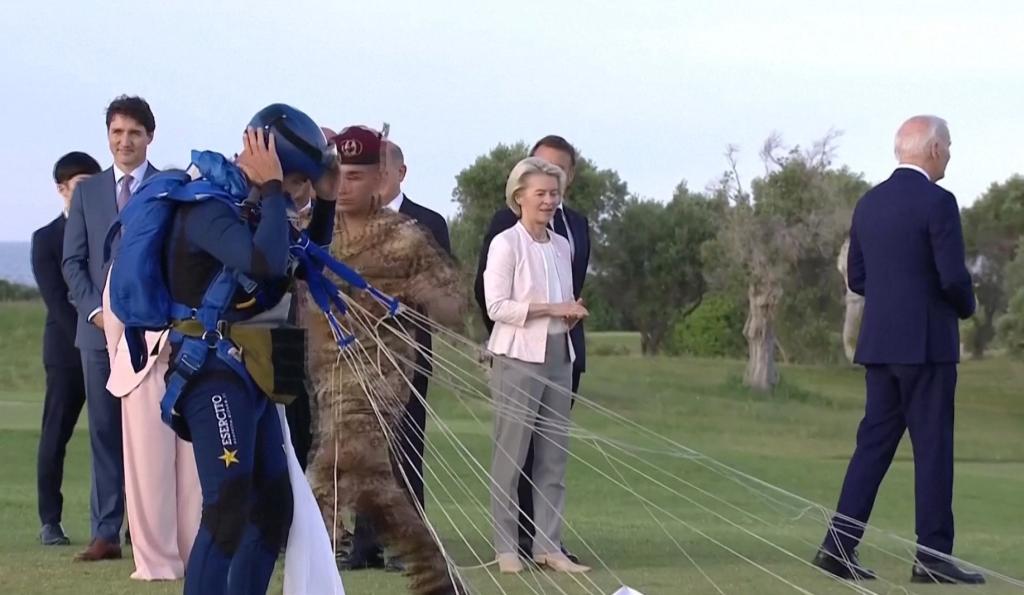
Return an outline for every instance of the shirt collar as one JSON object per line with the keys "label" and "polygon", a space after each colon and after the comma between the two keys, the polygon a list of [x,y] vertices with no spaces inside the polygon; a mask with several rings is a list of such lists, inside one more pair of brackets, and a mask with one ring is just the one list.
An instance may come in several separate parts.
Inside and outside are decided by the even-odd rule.
{"label": "shirt collar", "polygon": [[931,179],[928,173],[922,168],[916,165],[907,163],[900,163],[897,167],[897,169],[907,169],[911,170],[916,171],[926,177],[930,182]]}
{"label": "shirt collar", "polygon": [[[149,166],[148,160],[146,160],[133,171],[129,172],[132,176],[133,182],[138,182],[143,179]],[[113,169],[115,181],[115,185],[120,183],[127,172],[122,172],[117,164],[114,164]]]}
{"label": "shirt collar", "polygon": [[396,212],[400,212],[400,209],[404,201],[405,197],[403,192],[399,191],[398,195],[389,201],[386,206],[390,209]]}

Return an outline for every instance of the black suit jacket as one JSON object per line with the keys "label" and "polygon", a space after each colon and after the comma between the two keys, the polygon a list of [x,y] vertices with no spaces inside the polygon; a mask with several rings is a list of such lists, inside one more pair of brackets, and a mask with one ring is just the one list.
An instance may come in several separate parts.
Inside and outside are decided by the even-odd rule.
{"label": "black suit jacket", "polygon": [[399,212],[406,215],[415,220],[429,230],[435,240],[445,252],[451,255],[451,245],[447,223],[443,216],[436,212],[413,201],[407,196],[403,195],[403,201],[400,207]]}
{"label": "black suit jacket", "polygon": [[[436,242],[447,254],[451,257],[451,246],[449,232],[446,220],[438,213],[413,201],[403,194],[403,201],[400,207],[399,212],[413,219],[428,230]],[[429,353],[432,348],[432,337],[430,333],[422,329],[417,329],[416,336],[418,341]],[[432,365],[429,359],[420,354],[416,357],[418,365],[424,368],[428,374],[432,371]]]}
{"label": "black suit jacket", "polygon": [[974,313],[976,307],[971,276],[965,265],[965,250],[958,205],[954,196],[916,171],[900,167],[888,179],[871,190],[859,201],[853,216],[848,257],[849,287],[866,298],[855,361],[864,364],[896,364],[911,365],[955,363],[959,361],[959,319],[966,319]]}
{"label": "black suit jacket", "polygon": [[[589,266],[590,250],[590,233],[589,222],[585,216],[567,207],[563,206],[568,225],[575,247],[572,263],[573,289],[575,298],[580,299]],[[488,251],[494,237],[515,225],[519,218],[507,207],[496,212],[485,235],[479,258],[474,287],[475,300],[481,310],[483,321],[489,333],[493,329],[493,324],[488,315],[485,301],[483,274],[486,267]],[[570,336],[576,356],[574,367],[582,373],[586,368],[586,349],[584,328],[582,322],[572,329]]]}
{"label": "black suit jacket", "polygon": [[65,215],[61,215],[50,223],[34,232],[31,245],[31,254],[33,273],[38,287],[47,309],[43,340],[43,355],[44,365],[48,367],[59,366],[77,367],[81,365],[79,352],[75,345],[77,313],[70,300],[69,288],[63,276],[62,268],[64,235],[66,220]]}

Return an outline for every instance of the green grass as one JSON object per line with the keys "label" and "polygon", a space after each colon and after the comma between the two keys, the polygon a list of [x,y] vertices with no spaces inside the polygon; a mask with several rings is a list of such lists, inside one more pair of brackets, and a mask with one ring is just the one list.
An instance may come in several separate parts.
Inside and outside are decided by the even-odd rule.
{"label": "green grass", "polygon": [[[577,438],[572,451],[582,459],[570,462],[568,516],[571,527],[565,541],[593,564],[602,559],[612,571],[599,568],[589,575],[603,594],[617,589],[616,577],[647,595],[716,592],[681,551],[681,547],[725,593],[790,593],[793,589],[722,548],[726,546],[812,593],[844,593],[850,590],[818,575],[804,565],[823,533],[822,515],[776,493],[771,501],[687,458],[661,452],[667,445],[579,403],[573,417],[584,430],[643,449],[636,457]],[[855,368],[784,367],[784,386],[770,398],[752,395],[740,386],[741,361],[638,357],[638,339],[632,334],[593,334],[592,343],[623,355],[591,357],[582,395],[661,435],[829,508],[834,505],[863,405],[863,375]],[[42,389],[39,346],[42,318],[39,304],[4,304],[0,308],[0,528],[0,585],[5,593],[178,593],[181,584],[142,584],[129,581],[130,561],[80,566],[69,561],[77,548],[44,549],[36,544],[35,457]],[[1002,358],[963,365],[958,400],[956,450],[957,555],[1017,578],[1024,577],[1024,518],[1019,509],[1024,487],[1024,401],[1019,396],[1024,380],[1024,366]],[[491,557],[487,542],[473,527],[487,533],[485,488],[431,421],[429,514],[456,562],[468,566]],[[903,445],[883,487],[871,523],[898,535],[913,539],[913,469],[909,445]],[[468,450],[486,468],[490,455],[487,405],[478,399],[466,406],[437,379],[429,399]],[[65,525],[79,546],[88,534],[88,435],[83,429],[72,440],[65,479]],[[908,585],[908,565],[875,549],[879,547],[906,557],[902,544],[881,534],[870,534],[861,556],[892,582],[871,587],[883,594]],[[402,593],[404,580],[381,572],[346,573],[345,586],[350,595]],[[451,461],[470,488],[470,495],[460,493],[437,461]],[[482,570],[467,572],[479,593],[501,592]],[[534,592],[514,577],[497,579],[510,594]],[[587,592],[567,577],[556,578],[567,593]],[[443,512],[450,514],[471,543],[463,544]],[[992,584],[981,593],[1019,592],[1004,585]],[[527,579],[534,589],[549,583],[535,576]],[[912,592],[947,592],[943,588],[912,588]],[[632,494],[614,484],[623,480],[632,486]],[[606,456],[617,457],[631,464],[611,464]],[[795,560],[768,543],[797,555]]]}

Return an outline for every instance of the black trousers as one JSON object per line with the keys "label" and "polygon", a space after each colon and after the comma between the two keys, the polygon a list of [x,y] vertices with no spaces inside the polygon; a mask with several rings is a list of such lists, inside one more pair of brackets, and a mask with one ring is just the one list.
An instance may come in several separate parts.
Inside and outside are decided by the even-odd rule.
{"label": "black trousers", "polygon": [[291,442],[302,470],[305,471],[312,443],[313,434],[312,429],[312,411],[309,392],[305,390],[302,394],[298,395],[294,401],[285,407],[286,418],[289,428]]}
{"label": "black trousers", "polygon": [[[426,409],[424,404],[415,394],[411,394],[406,407],[406,411],[402,421],[403,431],[399,438],[401,451],[393,462],[396,468],[400,467],[412,488],[412,495],[419,503],[421,507],[425,505],[423,474],[423,460],[425,449]],[[380,554],[381,550],[374,529],[369,521],[361,516],[355,518],[352,552],[353,557],[372,557]],[[429,377],[417,372],[413,378],[413,385],[417,393],[425,398],[429,382]],[[395,473],[400,483],[404,483],[402,475]]]}
{"label": "black trousers", "polygon": [[[519,528],[519,548],[529,554],[531,552],[535,529],[533,521],[534,506],[533,498],[532,472],[534,457],[534,443],[532,438],[531,440],[518,485],[518,501],[520,509]],[[574,366],[572,380],[572,391],[575,395],[578,391],[582,372]],[[574,404],[574,397],[571,402],[570,409]]]}
{"label": "black trousers", "polygon": [[37,459],[37,484],[38,512],[41,524],[58,524],[62,521],[63,499],[61,491],[66,449],[86,400],[83,370],[79,361],[66,366],[46,366],[45,371],[46,388],[44,402],[41,431]]}
{"label": "black trousers", "polygon": [[[859,544],[864,531],[860,523],[868,522],[881,483],[888,470],[904,433],[908,431],[912,443],[915,472],[916,528],[918,544],[948,555],[953,550],[954,526],[952,507],[954,464],[954,402],[957,374],[956,364],[934,364],[930,365],[870,365],[866,370],[867,395],[865,413],[857,432],[856,449],[850,461],[837,508],[838,516],[833,519],[823,547],[835,555],[849,554]],[[930,559],[931,554],[919,553],[919,558]]]}

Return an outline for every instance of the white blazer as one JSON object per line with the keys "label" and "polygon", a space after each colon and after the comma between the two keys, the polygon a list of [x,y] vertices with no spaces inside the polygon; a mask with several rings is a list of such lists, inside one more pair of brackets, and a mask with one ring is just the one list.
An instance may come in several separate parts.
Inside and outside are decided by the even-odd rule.
{"label": "white blazer", "polygon": [[[483,277],[485,299],[488,315],[495,323],[488,342],[488,350],[492,353],[531,363],[545,363],[549,321],[548,317],[527,318],[530,303],[549,303],[548,273],[541,247],[520,222],[514,226],[495,236],[490,245]],[[556,271],[562,295],[571,300],[573,295],[570,246],[566,238],[550,231],[550,240],[556,255]],[[565,338],[568,344],[571,359],[575,361],[575,354],[567,332]]]}

